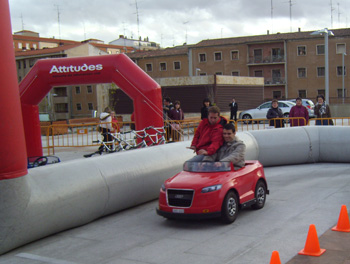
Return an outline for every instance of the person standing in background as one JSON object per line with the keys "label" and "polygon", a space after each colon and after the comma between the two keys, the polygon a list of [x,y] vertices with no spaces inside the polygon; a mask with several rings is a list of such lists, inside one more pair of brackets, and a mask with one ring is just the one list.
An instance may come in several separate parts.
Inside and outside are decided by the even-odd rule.
{"label": "person standing in background", "polygon": [[174,107],[172,103],[170,98],[169,97],[165,97],[163,100],[163,117],[165,124],[166,137],[166,141],[169,141],[171,137],[171,127],[168,121],[169,119],[169,114],[170,112]]}
{"label": "person standing in background", "polygon": [[201,109],[201,119],[203,120],[204,118],[208,118],[208,110],[211,105],[211,103],[209,99],[207,98],[206,97],[203,101],[203,107]]}
{"label": "person standing in background", "polygon": [[291,108],[289,115],[289,117],[300,117],[305,118],[306,122],[302,119],[290,119],[290,122],[291,126],[304,126],[308,124],[309,116],[309,115],[308,111],[306,107],[302,105],[302,100],[299,96],[297,99],[296,97],[296,105]]}
{"label": "person standing in background", "polygon": [[175,141],[180,141],[181,137],[181,123],[179,122],[175,122],[177,121],[184,120],[184,114],[181,108],[181,106],[180,101],[175,101],[174,105],[176,106],[171,110],[170,109],[169,116],[170,120],[171,120],[175,121],[171,123],[172,131],[172,140]]}
{"label": "person standing in background", "polygon": [[234,121],[237,121],[237,117],[238,105],[235,100],[235,98],[233,98],[231,103],[229,104],[230,110],[230,120],[233,120],[234,118]]}
{"label": "person standing in background", "polygon": [[[318,95],[316,99],[317,101],[317,102],[314,108],[314,112],[317,118],[330,118],[331,116],[329,105],[326,104],[325,99],[323,95]],[[333,120],[331,119],[324,119],[320,120],[316,120],[316,125],[333,125]]]}

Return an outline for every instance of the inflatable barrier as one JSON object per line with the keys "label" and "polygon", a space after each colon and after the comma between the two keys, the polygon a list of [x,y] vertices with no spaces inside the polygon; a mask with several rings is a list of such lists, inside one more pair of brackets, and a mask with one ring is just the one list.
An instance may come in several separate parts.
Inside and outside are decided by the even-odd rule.
{"label": "inflatable barrier", "polygon": [[[187,148],[191,143],[187,141],[121,153],[117,153],[91,159],[74,160],[45,167],[32,168],[26,176],[7,180],[0,181],[0,213],[2,221],[0,223],[0,254],[4,253],[25,244],[61,231],[88,223],[99,218],[119,211],[158,198],[159,189],[164,180],[172,176],[182,169],[183,162],[193,156],[193,152]],[[348,136],[350,132],[350,127],[294,127],[296,128],[276,129],[238,133],[238,137],[247,145],[246,159],[258,159],[265,166],[272,166],[320,162],[350,162],[350,140]]]}

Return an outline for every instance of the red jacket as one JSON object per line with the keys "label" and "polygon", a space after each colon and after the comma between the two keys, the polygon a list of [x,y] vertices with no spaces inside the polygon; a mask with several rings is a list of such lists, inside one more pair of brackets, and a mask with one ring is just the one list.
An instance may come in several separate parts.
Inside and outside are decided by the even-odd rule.
{"label": "red jacket", "polygon": [[308,124],[309,116],[309,114],[307,109],[305,106],[301,105],[302,106],[293,106],[290,111],[289,116],[290,117],[301,117],[305,118],[306,122],[302,119],[291,119],[291,126],[304,126]]}
{"label": "red jacket", "polygon": [[222,146],[224,141],[223,136],[223,127],[227,122],[226,118],[220,117],[220,121],[217,123],[213,125],[210,124],[207,118],[204,118],[200,123],[196,131],[193,139],[191,145],[196,147],[197,154],[199,150],[202,149],[206,150],[208,153],[208,155],[212,155],[217,152],[218,149]]}

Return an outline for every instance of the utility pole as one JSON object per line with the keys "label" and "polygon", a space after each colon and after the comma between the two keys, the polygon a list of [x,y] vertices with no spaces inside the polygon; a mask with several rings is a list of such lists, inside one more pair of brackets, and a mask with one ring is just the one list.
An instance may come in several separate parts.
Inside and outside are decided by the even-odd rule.
{"label": "utility pole", "polygon": [[139,28],[139,16],[138,7],[137,0],[135,0],[136,11],[137,21],[138,38],[139,40],[139,49],[140,51],[141,42]]}
{"label": "utility pole", "polygon": [[59,5],[55,5],[57,9],[57,13],[58,25],[59,35],[59,39],[61,39],[61,35],[60,24],[60,16]]}

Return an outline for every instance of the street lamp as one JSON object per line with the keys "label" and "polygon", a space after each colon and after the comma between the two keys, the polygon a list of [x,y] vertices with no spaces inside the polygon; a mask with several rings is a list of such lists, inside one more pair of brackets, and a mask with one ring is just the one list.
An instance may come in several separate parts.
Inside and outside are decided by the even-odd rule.
{"label": "street lamp", "polygon": [[329,100],[329,69],[328,50],[328,37],[330,36],[334,36],[333,32],[328,30],[329,29],[325,28],[324,29],[312,32],[310,35],[324,35],[325,47],[325,92],[326,100],[328,104],[330,103]]}
{"label": "street lamp", "polygon": [[344,80],[345,72],[344,57],[346,55],[347,55],[344,51],[342,54],[342,102],[344,105],[345,91],[345,84],[344,86],[345,82]]}
{"label": "street lamp", "polygon": [[202,70],[200,68],[196,68],[196,76],[198,76],[198,72]]}

